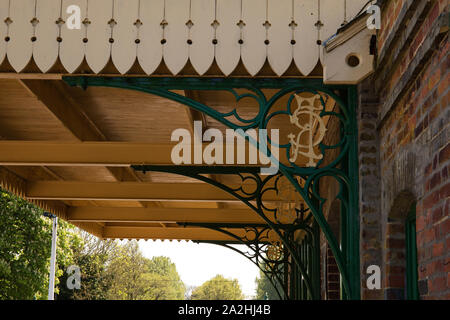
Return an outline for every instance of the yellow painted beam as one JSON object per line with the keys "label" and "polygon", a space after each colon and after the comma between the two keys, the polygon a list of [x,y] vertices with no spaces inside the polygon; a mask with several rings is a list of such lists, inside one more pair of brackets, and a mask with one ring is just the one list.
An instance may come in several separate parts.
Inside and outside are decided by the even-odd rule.
{"label": "yellow painted beam", "polygon": [[99,223],[93,222],[88,223],[86,222],[72,222],[72,224],[97,237],[102,238],[103,234],[103,225],[102,227]]}
{"label": "yellow painted beam", "polygon": [[[125,142],[58,142],[36,141],[6,141],[2,140],[0,143],[0,165],[30,166],[128,166],[132,164],[165,165],[173,165],[171,157],[172,150],[176,143],[168,144],[135,143]],[[224,145],[224,166],[226,163],[226,145]],[[248,148],[246,148],[245,154],[248,163]],[[188,146],[193,150],[192,146]],[[193,165],[193,158],[191,162]]]}
{"label": "yellow painted beam", "polygon": [[[29,199],[56,200],[108,200],[131,201],[196,201],[200,202],[207,201],[215,201],[228,202],[241,201],[230,194],[218,188],[205,183],[155,183],[133,182],[77,182],[55,181],[40,181],[36,182],[28,182],[25,196]],[[268,192],[264,199],[266,201],[275,201],[279,200],[273,192]],[[229,186],[236,189],[238,186]]]}
{"label": "yellow painted beam", "polygon": [[132,207],[128,208],[118,207],[72,207],[68,209],[67,216],[68,221],[73,222],[140,222],[153,223],[157,222],[162,223],[190,222],[197,223],[242,223],[257,224],[264,223],[264,220],[258,216],[255,212],[249,209],[213,209],[171,208],[144,208]]}
{"label": "yellow painted beam", "polygon": [[[123,226],[125,227],[117,226],[111,227],[105,226],[103,230],[103,234],[102,238],[123,239],[145,239],[178,240],[198,240],[203,241],[207,240],[218,241],[235,241],[237,240],[220,232],[205,228],[199,228],[195,227],[189,228],[178,227],[180,228],[146,227],[133,227]],[[237,233],[242,236],[245,234],[244,230],[239,229],[237,230],[233,230],[233,233]]]}
{"label": "yellow painted beam", "polygon": [[[42,102],[49,112],[51,112],[58,121],[79,141],[105,141],[106,137],[99,127],[92,121],[71,94],[68,85],[62,81],[52,80],[18,80],[30,94]],[[140,181],[130,168],[120,168],[106,167],[110,174],[118,181]]]}

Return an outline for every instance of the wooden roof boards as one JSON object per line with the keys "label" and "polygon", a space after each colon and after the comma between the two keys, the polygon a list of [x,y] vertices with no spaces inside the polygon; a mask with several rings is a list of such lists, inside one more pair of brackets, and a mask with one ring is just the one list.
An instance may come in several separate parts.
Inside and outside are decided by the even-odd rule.
{"label": "wooden roof boards", "polygon": [[[205,128],[217,128],[225,133],[225,127],[207,117],[191,112],[185,106],[157,96],[113,88],[90,88],[86,90],[70,87],[63,80],[47,79],[11,79],[0,79],[0,182],[1,186],[35,203],[45,209],[100,237],[149,239],[204,240],[230,240],[220,233],[203,228],[182,226],[184,222],[203,223],[264,223],[262,219],[244,204],[220,189],[195,179],[163,172],[142,172],[131,170],[130,165],[150,164],[155,165],[171,165],[170,152],[175,143],[169,141],[173,129],[182,128],[192,131],[192,120],[202,121]],[[258,111],[259,105],[250,99],[244,99],[237,105],[231,96],[215,91],[177,91],[183,95],[187,95],[220,110],[230,110],[237,106],[243,117],[253,117]],[[238,176],[222,174],[208,174],[209,178],[232,185],[240,183]],[[284,200],[273,193],[262,198],[269,207]],[[289,119],[275,121],[274,127],[290,126]],[[333,110],[334,102],[330,99],[326,107]],[[274,91],[264,89],[264,93],[270,98]],[[245,232],[237,228],[236,232]]]}

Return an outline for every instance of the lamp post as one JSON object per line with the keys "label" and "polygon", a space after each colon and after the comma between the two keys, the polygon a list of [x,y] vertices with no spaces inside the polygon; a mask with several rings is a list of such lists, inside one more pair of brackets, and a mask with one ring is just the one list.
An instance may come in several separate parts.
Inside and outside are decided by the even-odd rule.
{"label": "lamp post", "polygon": [[44,212],[44,216],[45,216],[52,219],[52,240],[51,251],[50,268],[49,283],[48,296],[48,300],[54,300],[55,275],[56,259],[56,249],[57,229],[57,225],[58,217],[48,212]]}

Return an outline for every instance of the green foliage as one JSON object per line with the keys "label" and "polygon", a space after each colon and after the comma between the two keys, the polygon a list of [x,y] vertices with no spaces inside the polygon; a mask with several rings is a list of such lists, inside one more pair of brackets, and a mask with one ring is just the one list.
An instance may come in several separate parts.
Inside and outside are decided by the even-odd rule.
{"label": "green foliage", "polygon": [[147,261],[147,268],[146,272],[143,276],[146,280],[147,284],[149,287],[145,296],[145,299],[154,300],[183,300],[186,289],[177,272],[175,264],[167,257],[159,256],[161,257],[154,257],[150,260]]}
{"label": "green foliage", "polygon": [[81,288],[76,290],[69,290],[66,285],[68,275],[66,272],[61,279],[60,293],[56,299],[63,300],[105,300],[107,297],[107,292],[111,285],[111,274],[107,273],[106,266],[111,259],[113,252],[118,246],[116,241],[112,240],[101,240],[81,230],[80,235],[82,242],[75,244],[72,248],[74,259],[74,264],[80,268],[81,274]]}
{"label": "green foliage", "polygon": [[116,250],[112,259],[108,267],[108,272],[111,276],[111,286],[107,294],[108,299],[119,300],[170,300],[183,299],[185,290],[185,287],[178,274],[175,265],[166,257],[155,257],[151,260],[143,257],[139,249],[136,241],[130,241]]}
{"label": "green foliage", "polygon": [[216,275],[215,277],[207,281],[200,286],[194,289],[191,296],[191,300],[242,300],[244,297],[237,279],[227,279],[220,275]]}
{"label": "green foliage", "polygon": [[[66,269],[71,265],[74,264],[74,253],[72,249],[73,247],[80,246],[82,242],[82,240],[78,232],[76,231],[74,226],[61,219],[58,219],[57,237],[56,260],[56,268],[55,291],[55,296],[57,296],[61,287],[66,284],[62,280],[64,277]],[[46,218],[49,224],[49,228],[51,228],[51,223],[50,219]],[[48,288],[48,282],[47,285]]]}
{"label": "green foliage", "polygon": [[145,259],[140,252],[136,241],[131,241],[119,247],[115,250],[107,272],[112,275],[112,281],[111,286],[107,294],[107,299],[118,300],[138,300],[143,294],[145,290],[144,284],[140,276],[145,272]]}
{"label": "green foliage", "polygon": [[[258,300],[279,300],[280,298],[271,282],[270,281],[261,270],[260,273],[260,277],[256,279],[256,284],[257,286],[256,291],[256,295],[255,299]],[[283,291],[280,285],[276,282],[277,287],[280,293],[284,292]]]}
{"label": "green foliage", "polygon": [[[58,220],[55,291],[56,299],[81,299],[92,300],[115,299],[144,299],[153,300],[184,299],[185,287],[176,270],[176,266],[166,257],[156,257],[149,259],[142,256],[136,241],[128,242],[124,245],[119,245],[117,241],[109,240],[101,240],[85,232],[76,231],[73,226],[62,220]],[[0,189],[0,299],[47,299],[52,229],[52,220],[43,216],[43,210],[11,194]],[[69,290],[66,285],[68,276],[67,269],[71,265],[79,266],[81,273],[81,289]]]}
{"label": "green foliage", "polygon": [[[0,189],[0,299],[46,299],[48,290],[48,280],[51,240],[52,224],[50,219],[43,217],[43,211],[37,207],[11,194]],[[65,267],[72,263],[73,259],[70,247],[80,240],[72,231],[72,227],[66,222],[59,220],[58,227],[57,258],[56,282],[57,285]]]}
{"label": "green foliage", "polygon": [[73,249],[74,255],[74,264],[80,267],[81,275],[81,288],[77,290],[69,290],[65,285],[67,275],[62,279],[61,292],[57,299],[94,300],[172,300],[183,299],[185,288],[176,270],[175,264],[165,257],[156,257],[149,259],[142,256],[136,241],[130,241],[120,246],[117,241],[109,240],[100,240],[82,231],[83,242]]}

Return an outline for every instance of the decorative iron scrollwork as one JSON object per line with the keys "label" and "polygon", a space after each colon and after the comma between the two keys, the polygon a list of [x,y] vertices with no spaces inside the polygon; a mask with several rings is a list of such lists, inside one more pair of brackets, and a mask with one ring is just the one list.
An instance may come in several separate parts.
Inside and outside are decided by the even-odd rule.
{"label": "decorative iron scrollwork", "polygon": [[[278,174],[262,178],[257,171],[249,168],[236,166],[233,170],[223,168],[227,173],[237,175],[241,182],[237,187],[220,183],[203,175],[211,171],[204,168],[203,174],[196,168],[157,168],[164,171],[181,174],[198,179],[220,188],[232,194],[257,213],[279,238],[284,253],[288,253],[292,260],[291,269],[300,273],[310,297],[319,299],[317,280],[311,278],[297,251],[296,228],[303,225],[302,221],[310,217],[323,233],[336,259],[341,275],[345,296],[351,299],[358,299],[360,295],[359,260],[359,240],[357,146],[355,106],[357,105],[355,87],[345,86],[325,86],[320,79],[300,79],[178,78],[139,78],[65,77],[67,83],[85,88],[89,86],[100,86],[122,88],[140,91],[169,99],[181,103],[215,119],[231,129],[268,129],[277,117],[286,117],[289,123],[299,131],[286,135],[288,141],[273,146],[269,136],[268,143],[269,155],[273,156],[272,148],[276,147],[285,151],[280,153]],[[258,106],[257,113],[250,119],[240,116],[236,106],[231,112],[221,112],[200,102],[174,92],[174,90],[212,90],[232,93],[236,101],[236,105],[244,98],[253,99]],[[340,244],[327,222],[323,210],[326,200],[320,195],[319,184],[326,176],[338,182],[339,193],[337,197],[342,201],[344,210],[342,213],[347,235]],[[296,199],[280,201],[274,205],[264,200],[264,196],[271,192],[278,194],[281,177],[288,181],[301,199],[296,205]],[[135,170],[150,171],[150,166],[133,166]],[[268,98],[264,89],[279,89]],[[336,129],[332,134],[326,129],[330,122]],[[287,219],[292,231],[282,228]],[[258,141],[251,141],[259,149],[263,149]],[[335,139],[330,142],[328,138],[331,134]],[[237,89],[246,91],[238,94]],[[308,217],[303,211],[307,208]],[[295,103],[298,107],[293,111]]]}

